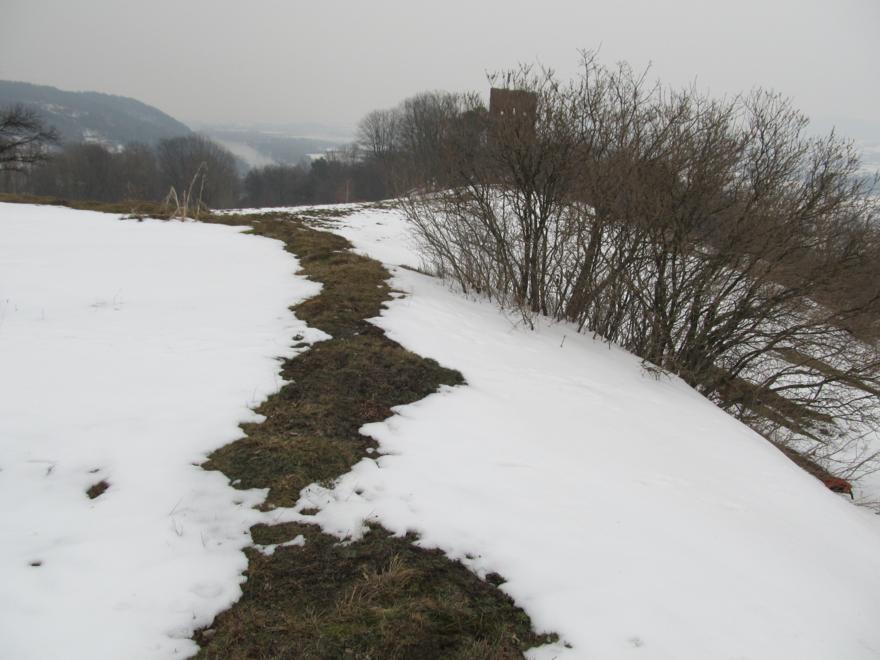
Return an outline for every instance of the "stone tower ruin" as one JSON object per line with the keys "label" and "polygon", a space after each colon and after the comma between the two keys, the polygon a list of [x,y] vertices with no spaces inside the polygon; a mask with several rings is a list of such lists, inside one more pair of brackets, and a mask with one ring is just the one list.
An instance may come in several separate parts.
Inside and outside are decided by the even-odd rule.
{"label": "stone tower ruin", "polygon": [[491,132],[493,139],[498,139],[503,135],[513,136],[531,141],[535,139],[535,127],[537,115],[537,94],[529,91],[512,89],[490,88],[490,106],[489,111],[492,122],[492,128]]}

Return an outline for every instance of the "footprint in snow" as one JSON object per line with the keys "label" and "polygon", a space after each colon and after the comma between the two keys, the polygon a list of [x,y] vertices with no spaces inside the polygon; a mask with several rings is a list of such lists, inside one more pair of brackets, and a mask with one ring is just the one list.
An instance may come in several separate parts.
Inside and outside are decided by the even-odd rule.
{"label": "footprint in snow", "polygon": [[200,583],[193,586],[190,591],[199,597],[207,599],[215,598],[221,594],[223,590],[219,584],[215,583]]}

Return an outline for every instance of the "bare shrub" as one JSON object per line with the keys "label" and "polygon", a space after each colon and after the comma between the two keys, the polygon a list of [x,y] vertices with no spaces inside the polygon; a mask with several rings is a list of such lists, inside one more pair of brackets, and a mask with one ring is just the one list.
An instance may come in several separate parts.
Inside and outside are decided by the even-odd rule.
{"label": "bare shrub", "polygon": [[762,433],[781,442],[806,441],[829,464],[845,456],[847,465],[871,470],[878,457],[854,439],[877,427],[879,358],[875,342],[858,341],[853,332],[880,317],[880,280],[867,274],[876,272],[877,208],[868,193],[870,185],[856,176],[860,164],[851,144],[832,135],[817,140],[806,136],[807,120],[783,97],[760,90],[733,99],[714,100],[692,89],[670,90],[623,65],[607,69],[585,52],[579,77],[565,84],[549,71],[520,68],[495,77],[494,82],[535,96],[535,113],[513,117],[471,110],[476,123],[458,122],[442,148],[443,186],[430,179],[403,206],[433,267],[455,278],[460,285],[532,314],[543,314],[574,323],[679,376]]}

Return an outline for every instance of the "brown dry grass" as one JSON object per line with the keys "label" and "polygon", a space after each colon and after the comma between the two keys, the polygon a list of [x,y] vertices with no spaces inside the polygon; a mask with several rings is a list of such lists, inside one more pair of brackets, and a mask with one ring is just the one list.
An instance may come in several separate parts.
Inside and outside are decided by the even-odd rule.
{"label": "brown dry grass", "polygon": [[[252,550],[241,600],[195,637],[202,646],[200,658],[520,658],[524,649],[550,639],[533,633],[528,617],[496,586],[503,580],[481,581],[460,563],[413,545],[414,538],[397,538],[376,527],[361,541],[344,545],[309,525],[291,524],[251,529],[256,544],[282,543],[301,534],[307,539],[304,546],[279,547],[271,557]],[[324,284],[320,294],[294,308],[298,317],[334,336],[284,364],[283,376],[290,383],[258,408],[266,422],[242,427],[248,436],[215,452],[204,467],[221,470],[240,487],[269,487],[267,506],[291,506],[298,500],[300,490],[312,482],[327,482],[341,475],[375,448],[375,443],[358,432],[361,425],[389,417],[393,406],[417,401],[441,386],[463,383],[460,373],[406,351],[365,320],[378,315],[389,294],[388,273],[378,262],[353,254],[344,238],[309,228],[299,218],[220,218],[217,222],[252,224],[256,233],[282,240],[299,258],[305,275]],[[308,211],[311,220],[322,212]]]}

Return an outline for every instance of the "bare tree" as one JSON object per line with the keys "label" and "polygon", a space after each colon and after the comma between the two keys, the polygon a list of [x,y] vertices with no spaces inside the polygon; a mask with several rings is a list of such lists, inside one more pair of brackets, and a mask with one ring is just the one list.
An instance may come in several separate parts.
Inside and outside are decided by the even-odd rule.
{"label": "bare tree", "polygon": [[[238,202],[240,182],[235,157],[226,149],[204,136],[195,135],[162,140],[157,146],[156,151],[159,170],[166,190],[173,188],[179,198],[194,195],[188,202],[198,201],[210,207],[224,208],[233,206]],[[197,209],[188,203],[188,208]]]}
{"label": "bare tree", "polygon": [[382,161],[388,161],[400,148],[400,134],[401,114],[398,109],[372,111],[362,118],[358,125],[357,134],[357,142],[360,147],[369,157]]}
{"label": "bare tree", "polygon": [[25,175],[34,165],[44,162],[48,157],[48,147],[58,141],[58,135],[54,129],[45,127],[44,123],[34,111],[18,104],[0,111],[0,185],[7,190],[16,191]]}

